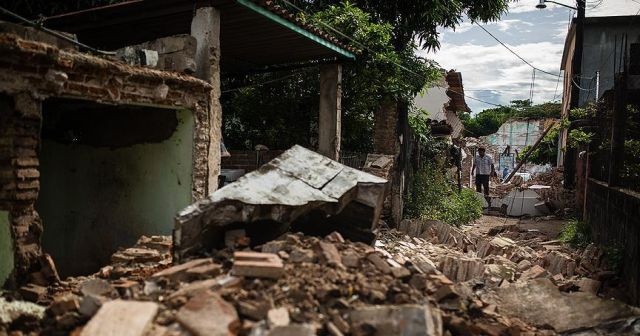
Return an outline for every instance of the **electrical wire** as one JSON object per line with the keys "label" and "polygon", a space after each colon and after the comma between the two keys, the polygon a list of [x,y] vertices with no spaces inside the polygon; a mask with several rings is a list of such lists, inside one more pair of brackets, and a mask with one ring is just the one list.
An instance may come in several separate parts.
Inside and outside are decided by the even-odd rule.
{"label": "electrical wire", "polygon": [[[362,43],[356,40],[352,37],[345,34],[328,24],[319,20],[318,21],[319,23],[340,35],[341,36],[359,45],[364,49],[373,52],[372,50]],[[461,95],[467,98],[481,102],[490,105],[498,107],[506,107],[503,105],[494,103],[479,99],[451,89],[448,89],[451,91]],[[392,62],[392,63],[408,73],[413,75],[422,80],[422,76],[415,72],[396,62]],[[286,0],[280,0],[284,3],[304,14],[309,15],[305,10]],[[541,72],[543,70],[537,69]]]}
{"label": "electrical wire", "polygon": [[513,50],[489,31],[483,26],[475,22],[473,23],[483,30],[488,34],[495,40],[510,52],[526,64],[535,70],[536,70],[543,73],[554,76],[558,76],[560,74],[558,73],[552,73],[541,69],[533,65]]}
{"label": "electrical wire", "polygon": [[113,56],[117,54],[115,52],[103,51],[80,42],[56,31],[47,28],[35,22],[29,20],[19,15],[0,6],[0,13],[10,16],[36,29],[76,45],[93,53],[102,55]]}
{"label": "electrical wire", "polygon": [[254,87],[258,87],[277,82],[287,79],[299,74],[298,72],[290,74],[289,75],[258,83],[254,83],[231,89],[229,89],[221,91],[221,93],[227,93],[237,91],[245,88]]}
{"label": "electrical wire", "polygon": [[556,82],[556,88],[555,86],[554,96],[552,100],[553,101],[555,101],[557,97],[558,87],[559,89],[559,84],[561,76],[561,74],[559,74]]}

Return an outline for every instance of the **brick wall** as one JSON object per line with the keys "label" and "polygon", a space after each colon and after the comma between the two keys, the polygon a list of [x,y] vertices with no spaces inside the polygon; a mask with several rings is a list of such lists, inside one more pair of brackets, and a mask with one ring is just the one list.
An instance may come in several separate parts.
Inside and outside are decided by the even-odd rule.
{"label": "brick wall", "polygon": [[374,152],[377,154],[387,154],[398,155],[400,151],[400,146],[397,133],[398,113],[397,104],[394,102],[383,102],[379,109],[375,111],[374,116],[375,123],[374,126],[374,140],[373,138]]}
{"label": "brick wall", "polygon": [[15,278],[8,280],[25,281],[30,273],[37,271],[42,252],[39,244],[42,231],[42,225],[39,217],[34,208],[34,204],[38,196],[39,188],[38,154],[40,125],[41,125],[40,102],[24,94],[15,97],[5,96],[0,96],[1,103],[0,124],[0,210],[10,211],[11,233],[14,246]]}
{"label": "brick wall", "polygon": [[605,183],[590,178],[587,183],[585,219],[591,229],[594,241],[604,246],[617,246],[623,248],[623,278],[627,283],[629,295],[635,304],[640,305],[640,194],[619,188],[608,187]]}

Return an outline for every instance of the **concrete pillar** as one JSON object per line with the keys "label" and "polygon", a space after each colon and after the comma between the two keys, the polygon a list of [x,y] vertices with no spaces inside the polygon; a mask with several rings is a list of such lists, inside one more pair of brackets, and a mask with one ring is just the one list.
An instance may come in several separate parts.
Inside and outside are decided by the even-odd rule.
{"label": "concrete pillar", "polygon": [[220,154],[222,111],[220,103],[220,59],[221,55],[220,48],[220,11],[212,7],[202,7],[197,9],[191,23],[191,35],[196,39],[197,43],[195,59],[196,65],[196,77],[204,80],[210,83],[213,87],[210,98],[209,107],[208,120],[204,121],[208,124],[209,128],[208,137],[209,137],[208,160],[208,187],[207,192],[210,193],[216,190],[218,186],[218,176],[220,172],[220,165],[221,161]]}
{"label": "concrete pillar", "polygon": [[320,91],[319,114],[319,141],[318,152],[332,159],[337,160],[339,159],[341,136],[341,90],[342,72],[341,65],[337,64],[326,64],[320,66]]}

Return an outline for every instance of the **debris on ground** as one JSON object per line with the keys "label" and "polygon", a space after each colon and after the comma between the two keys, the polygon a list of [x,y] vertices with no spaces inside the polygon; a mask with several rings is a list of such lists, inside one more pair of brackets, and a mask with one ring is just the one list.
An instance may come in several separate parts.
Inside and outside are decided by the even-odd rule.
{"label": "debris on ground", "polygon": [[[92,276],[69,278],[47,288],[39,302],[47,307],[34,314],[23,308],[2,323],[6,331],[36,332],[53,335],[72,333],[83,335],[121,334],[126,335],[519,335],[549,335],[590,330],[601,332],[624,332],[640,326],[640,312],[618,301],[605,300],[596,295],[609,284],[603,274],[609,270],[600,250],[593,246],[573,251],[539,232],[525,230],[516,225],[507,226],[491,236],[433,221],[403,221],[399,229],[379,231],[377,241],[372,245],[350,241],[335,231],[323,238],[288,232],[273,240],[257,246],[225,246],[180,264],[173,264],[168,251],[170,237],[142,237],[134,247],[116,252],[113,262]],[[554,314],[556,307],[572,308],[565,314]],[[7,299],[18,303],[19,297]]]}

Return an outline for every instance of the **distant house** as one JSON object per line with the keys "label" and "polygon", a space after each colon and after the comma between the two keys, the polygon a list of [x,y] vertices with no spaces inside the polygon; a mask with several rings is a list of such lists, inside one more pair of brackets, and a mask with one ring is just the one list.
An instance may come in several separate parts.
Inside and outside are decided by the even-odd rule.
{"label": "distant house", "polygon": [[452,128],[451,134],[452,138],[457,138],[461,136],[463,129],[463,124],[458,116],[458,112],[471,112],[465,101],[464,92],[461,73],[451,70],[445,73],[440,83],[427,89],[426,93],[417,95],[414,100],[415,106],[429,113],[429,117],[432,121],[445,122]]}

